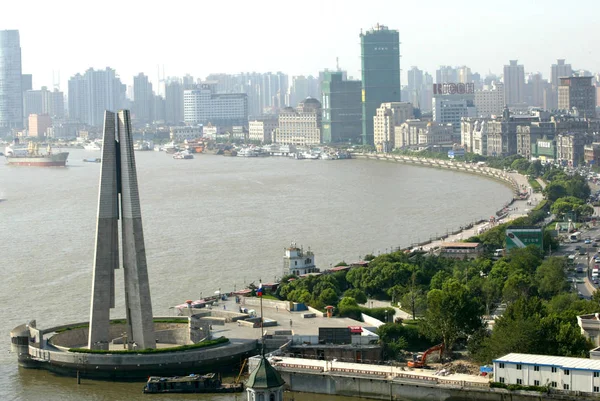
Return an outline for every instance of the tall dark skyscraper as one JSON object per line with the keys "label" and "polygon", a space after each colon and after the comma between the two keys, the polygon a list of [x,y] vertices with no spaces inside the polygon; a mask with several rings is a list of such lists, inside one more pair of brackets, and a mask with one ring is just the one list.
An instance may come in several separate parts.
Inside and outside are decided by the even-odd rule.
{"label": "tall dark skyscraper", "polygon": [[400,67],[400,50],[399,33],[395,30],[391,30],[386,26],[377,24],[375,27],[365,33],[360,33],[361,43],[362,93],[362,138],[363,144],[373,144],[373,118],[376,114],[376,110],[383,102],[401,102]]}
{"label": "tall dark skyscraper", "polygon": [[21,52],[19,30],[0,30],[0,133],[8,133],[11,129],[23,127],[23,100]]}
{"label": "tall dark skyscraper", "polygon": [[346,74],[341,71],[324,71],[322,85],[322,102],[323,112],[322,121],[323,143],[360,143],[362,131],[360,122],[362,117],[361,102],[361,81],[347,80],[344,78]]}

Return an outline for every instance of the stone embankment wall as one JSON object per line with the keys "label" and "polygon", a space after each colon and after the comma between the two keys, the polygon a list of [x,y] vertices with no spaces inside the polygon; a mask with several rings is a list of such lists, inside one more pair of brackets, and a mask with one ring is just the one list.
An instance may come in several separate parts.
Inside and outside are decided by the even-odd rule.
{"label": "stone embankment wall", "polygon": [[555,394],[551,395],[528,391],[512,391],[481,386],[474,383],[446,380],[441,377],[430,380],[424,380],[418,376],[401,378],[394,378],[373,374],[369,372],[322,372],[318,370],[302,370],[277,367],[286,383],[285,388],[293,391],[320,394],[336,395],[380,400],[451,401],[469,400],[488,401],[538,401],[552,399],[568,401],[582,401],[581,397]]}

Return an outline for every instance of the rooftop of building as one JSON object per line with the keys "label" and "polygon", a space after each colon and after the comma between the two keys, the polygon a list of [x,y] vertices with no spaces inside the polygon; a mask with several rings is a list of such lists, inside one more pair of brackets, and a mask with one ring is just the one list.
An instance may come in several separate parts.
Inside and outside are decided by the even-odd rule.
{"label": "rooftop of building", "polygon": [[274,369],[264,356],[260,360],[258,366],[252,371],[246,384],[246,387],[257,389],[264,389],[280,387],[285,383],[278,371]]}
{"label": "rooftop of building", "polygon": [[595,313],[593,314],[581,315],[577,317],[583,320],[593,320],[600,321],[600,315],[599,313]]}
{"label": "rooftop of building", "polygon": [[540,230],[541,232],[541,228],[538,226],[508,226],[507,229],[509,229],[513,231],[521,231],[526,230],[524,231],[535,230]]}
{"label": "rooftop of building", "polygon": [[480,244],[482,243],[470,242],[454,242],[452,243],[444,243],[440,244],[441,249],[442,248],[459,248],[474,249],[482,245]]}
{"label": "rooftop of building", "polygon": [[558,367],[562,369],[585,370],[589,370],[600,371],[600,360],[582,358],[566,357],[543,355],[529,354],[511,353],[496,359],[492,362],[500,362],[516,364],[523,364]]}

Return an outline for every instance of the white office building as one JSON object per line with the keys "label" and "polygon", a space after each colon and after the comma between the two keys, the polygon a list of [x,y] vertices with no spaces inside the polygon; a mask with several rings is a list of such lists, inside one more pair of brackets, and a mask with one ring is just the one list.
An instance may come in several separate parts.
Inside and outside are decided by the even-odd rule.
{"label": "white office building", "polygon": [[477,116],[482,117],[501,116],[504,109],[505,103],[504,85],[501,83],[493,83],[492,85],[481,90],[475,90],[474,102],[477,112]]}
{"label": "white office building", "polygon": [[277,117],[273,116],[274,117],[256,119],[249,122],[248,130],[249,134],[249,140],[260,141],[263,143],[270,143],[272,140],[273,131],[278,127],[278,121]]}
{"label": "white office building", "polygon": [[554,390],[572,391],[600,394],[600,360],[580,358],[511,353],[493,361],[494,369],[494,381],[506,384],[514,384],[526,386],[548,386]]}
{"label": "white office building", "polygon": [[170,140],[177,142],[182,142],[185,140],[197,139],[203,136],[203,128],[199,126],[194,127],[190,126],[175,126],[170,128]]}
{"label": "white office building", "polygon": [[378,152],[390,152],[395,145],[395,127],[399,126],[404,122],[414,116],[412,104],[407,102],[388,102],[383,104],[376,110],[376,114],[373,118],[374,130],[374,143]]}
{"label": "white office building", "polygon": [[184,91],[184,122],[187,124],[201,124],[205,125],[211,122],[213,125],[226,126],[246,125],[248,121],[248,101],[246,93],[215,93],[215,83],[204,83],[199,85],[194,89]]}
{"label": "white office building", "polygon": [[461,123],[462,117],[476,117],[477,112],[472,100],[453,95],[452,95],[434,97],[432,101],[433,117],[434,121],[440,124],[452,124],[454,129],[455,134],[457,134],[457,141],[460,140]]}
{"label": "white office building", "polygon": [[318,145],[322,143],[322,114],[321,103],[317,100],[312,98],[308,98],[300,103],[296,109],[288,107],[281,110],[278,117],[278,127],[275,131],[274,138],[275,143],[282,144],[304,146]]}

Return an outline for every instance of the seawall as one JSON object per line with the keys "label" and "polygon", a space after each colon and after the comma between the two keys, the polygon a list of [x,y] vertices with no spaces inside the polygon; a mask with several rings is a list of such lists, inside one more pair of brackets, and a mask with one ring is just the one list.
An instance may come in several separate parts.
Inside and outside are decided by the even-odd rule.
{"label": "seawall", "polygon": [[341,374],[330,372],[318,372],[291,370],[283,368],[277,368],[285,382],[285,388],[295,392],[335,395],[380,400],[425,401],[537,401],[552,399],[570,401],[590,399],[582,396],[572,396],[564,394],[551,394],[528,391],[511,391],[504,389],[471,386],[466,383],[446,383],[443,378],[429,382],[422,380],[403,379],[388,377],[380,377],[375,375]]}
{"label": "seawall", "polygon": [[438,168],[479,175],[497,180],[511,187],[517,196],[519,192],[519,185],[512,177],[505,172],[501,170],[484,166],[450,160],[444,160],[406,156],[402,155],[367,153],[362,154],[353,154],[352,157],[358,159],[364,159],[388,161],[415,165],[416,166]]}

